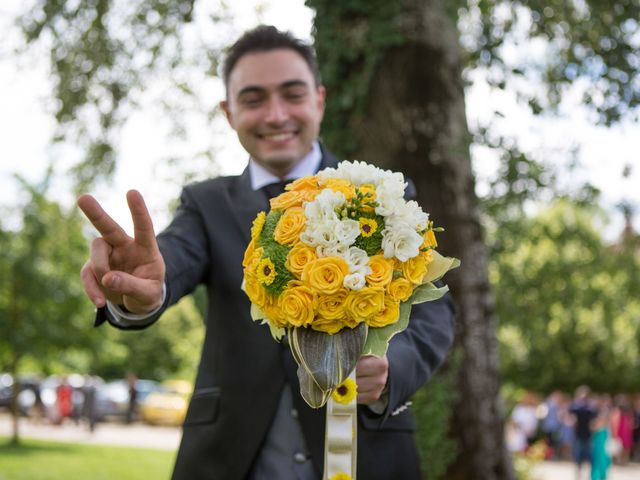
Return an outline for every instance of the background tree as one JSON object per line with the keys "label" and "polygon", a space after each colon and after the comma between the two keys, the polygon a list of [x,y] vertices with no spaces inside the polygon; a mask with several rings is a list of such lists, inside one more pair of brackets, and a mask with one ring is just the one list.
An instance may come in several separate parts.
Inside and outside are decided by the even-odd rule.
{"label": "background tree", "polygon": [[573,202],[567,199],[559,199],[536,214],[522,221],[521,230],[513,230],[514,235],[501,236],[501,248],[491,265],[492,282],[497,292],[497,310],[501,320],[499,335],[501,341],[504,379],[509,384],[532,391],[550,392],[556,389],[570,391],[582,384],[588,384],[596,391],[613,393],[637,391],[640,385],[637,375],[640,339],[639,265],[637,257],[622,249],[604,243],[601,232],[595,225],[603,225],[604,213],[592,205]]}
{"label": "background tree", "polygon": [[82,222],[75,209],[67,212],[57,204],[46,199],[47,181],[35,186],[22,181],[25,197],[21,208],[20,228],[13,230],[3,227],[0,234],[2,245],[0,249],[0,332],[0,370],[9,372],[14,378],[14,404],[12,410],[14,420],[13,441],[18,442],[17,374],[23,361],[27,359],[42,368],[63,352],[68,355],[89,350],[92,343],[88,334],[90,327],[86,319],[91,316],[91,310],[85,299],[81,284],[78,280],[78,273],[87,254],[86,240],[82,232]]}
{"label": "background tree", "polygon": [[385,168],[403,171],[416,183],[419,201],[446,230],[440,237],[442,252],[461,259],[462,269],[446,277],[458,306],[457,346],[461,349],[460,372],[457,378],[457,401],[452,413],[453,422],[450,430],[458,445],[457,457],[446,478],[509,478],[513,476],[511,463],[503,441],[503,414],[499,397],[498,350],[487,269],[487,257],[481,233],[479,214],[469,153],[469,137],[466,126],[462,77],[462,59],[454,21],[440,1],[352,2],[336,5],[332,2],[307,0],[316,11],[315,36],[324,82],[330,95],[323,133],[328,143],[344,157],[365,159]]}

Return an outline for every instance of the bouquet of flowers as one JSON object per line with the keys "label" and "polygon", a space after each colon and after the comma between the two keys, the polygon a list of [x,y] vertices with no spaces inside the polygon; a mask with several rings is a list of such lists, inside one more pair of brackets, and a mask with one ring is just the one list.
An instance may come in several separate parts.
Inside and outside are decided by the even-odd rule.
{"label": "bouquet of flowers", "polygon": [[411,304],[437,299],[447,291],[447,287],[437,288],[432,282],[460,264],[456,259],[443,257],[435,251],[437,244],[435,235],[439,230],[415,201],[404,201],[405,182],[402,174],[382,170],[365,162],[344,162],[336,168],[324,169],[314,176],[305,177],[288,184],[285,192],[271,200],[271,212],[260,212],[253,223],[250,242],[243,259],[244,275],[243,287],[251,302],[252,319],[267,323],[277,341],[288,332],[290,348],[297,363],[302,397],[313,408],[322,407],[333,392],[335,398],[341,398],[338,389],[348,377],[362,354],[384,355],[392,336],[407,327]]}

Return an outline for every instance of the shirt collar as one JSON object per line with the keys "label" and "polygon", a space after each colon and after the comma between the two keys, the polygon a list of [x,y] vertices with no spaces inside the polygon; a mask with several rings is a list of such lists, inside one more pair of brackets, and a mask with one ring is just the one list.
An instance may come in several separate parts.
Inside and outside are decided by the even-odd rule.
{"label": "shirt collar", "polygon": [[[318,170],[322,159],[322,154],[318,142],[313,142],[311,152],[295,165],[293,169],[285,176],[285,180],[292,180],[316,174]],[[279,177],[270,172],[250,158],[249,163],[249,168],[252,190],[258,190],[266,185],[282,181]]]}

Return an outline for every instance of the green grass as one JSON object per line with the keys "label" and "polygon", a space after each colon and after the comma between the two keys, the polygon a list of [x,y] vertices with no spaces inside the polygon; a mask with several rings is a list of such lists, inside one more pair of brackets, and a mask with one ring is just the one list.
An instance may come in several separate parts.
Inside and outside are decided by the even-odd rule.
{"label": "green grass", "polygon": [[58,480],[62,479],[119,480],[157,480],[169,479],[176,452],[148,449],[89,445],[23,439],[18,447],[10,445],[8,437],[0,437],[0,480]]}

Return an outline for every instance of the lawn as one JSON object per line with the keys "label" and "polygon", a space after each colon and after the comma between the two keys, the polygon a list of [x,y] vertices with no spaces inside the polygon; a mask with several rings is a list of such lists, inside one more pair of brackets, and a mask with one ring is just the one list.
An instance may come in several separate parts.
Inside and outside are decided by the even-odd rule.
{"label": "lawn", "polygon": [[20,447],[10,446],[7,437],[0,437],[0,480],[58,480],[62,479],[127,480],[169,479],[176,452],[148,449],[87,445],[23,439]]}

